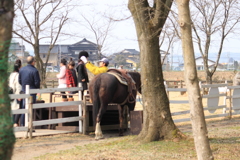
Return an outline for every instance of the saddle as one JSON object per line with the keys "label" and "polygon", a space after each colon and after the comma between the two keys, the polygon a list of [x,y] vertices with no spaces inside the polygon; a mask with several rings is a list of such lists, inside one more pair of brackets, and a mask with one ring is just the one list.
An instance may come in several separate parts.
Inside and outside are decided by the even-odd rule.
{"label": "saddle", "polygon": [[[126,70],[120,69],[110,69],[106,72],[109,74],[110,74],[114,75],[117,78],[120,83],[126,85],[128,88],[128,93],[129,93],[127,98],[122,104],[126,103],[128,100],[130,103],[136,102],[135,101],[135,97],[133,96],[132,91],[135,90],[136,90],[135,82],[132,78],[128,73]],[[130,101],[130,98],[133,98],[134,100],[131,102]]]}

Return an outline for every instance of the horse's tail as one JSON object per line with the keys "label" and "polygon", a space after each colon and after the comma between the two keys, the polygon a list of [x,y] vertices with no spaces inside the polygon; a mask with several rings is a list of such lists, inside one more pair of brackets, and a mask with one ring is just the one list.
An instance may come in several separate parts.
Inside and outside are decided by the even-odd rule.
{"label": "horse's tail", "polygon": [[93,91],[93,98],[94,96],[93,103],[92,115],[93,117],[93,126],[97,125],[96,124],[96,120],[99,109],[100,105],[99,107],[100,103],[99,92],[101,82],[101,78],[98,77],[95,82],[94,84]]}

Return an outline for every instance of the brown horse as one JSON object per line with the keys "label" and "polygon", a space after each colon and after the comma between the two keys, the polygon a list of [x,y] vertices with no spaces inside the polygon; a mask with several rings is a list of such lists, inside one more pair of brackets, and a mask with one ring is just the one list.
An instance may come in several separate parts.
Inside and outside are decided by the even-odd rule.
{"label": "brown horse", "polygon": [[109,73],[103,73],[96,76],[94,78],[89,84],[89,91],[91,99],[93,103],[93,125],[95,125],[96,126],[95,131],[95,139],[99,139],[103,138],[103,137],[100,125],[101,120],[103,115],[106,111],[109,103],[114,103],[119,104],[120,107],[118,107],[119,111],[119,118],[120,122],[119,135],[123,135],[123,108],[126,104],[129,108],[129,112],[133,110],[134,110],[135,105],[136,101],[135,101],[137,93],[138,90],[140,94],[141,92],[141,77],[139,73],[137,72],[128,72],[128,73],[131,77],[135,83],[135,87],[132,87],[132,88],[129,93],[129,89],[128,86],[121,83],[119,81],[115,76]]}

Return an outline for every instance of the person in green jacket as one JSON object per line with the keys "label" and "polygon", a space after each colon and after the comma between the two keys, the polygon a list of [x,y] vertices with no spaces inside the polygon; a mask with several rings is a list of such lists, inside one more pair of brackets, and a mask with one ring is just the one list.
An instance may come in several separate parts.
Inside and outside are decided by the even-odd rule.
{"label": "person in green jacket", "polygon": [[99,61],[100,63],[99,62],[99,66],[100,67],[96,66],[90,62],[89,62],[85,56],[81,56],[80,59],[84,62],[86,67],[89,71],[95,75],[96,75],[107,72],[108,68],[107,66],[109,65],[109,62],[107,58],[103,58]]}

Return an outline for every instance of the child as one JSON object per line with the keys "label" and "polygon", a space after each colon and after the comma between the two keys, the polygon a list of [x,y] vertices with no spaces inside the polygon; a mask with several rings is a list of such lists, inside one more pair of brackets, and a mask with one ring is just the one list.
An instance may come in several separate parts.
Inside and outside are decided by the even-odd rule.
{"label": "child", "polygon": [[99,62],[99,67],[96,66],[89,61],[88,61],[86,56],[81,56],[80,59],[84,62],[86,67],[89,71],[95,75],[96,75],[107,72],[108,68],[107,66],[109,65],[109,62],[107,58],[103,58],[99,61],[100,63]]}
{"label": "child", "polygon": [[[72,59],[71,57],[70,60],[68,64],[68,68],[66,72],[66,81],[67,87],[77,87],[77,79],[76,72],[74,68],[75,67],[75,63]],[[74,101],[73,96],[69,96],[68,101]],[[73,94],[77,92],[69,92]]]}
{"label": "child", "polygon": [[[59,84],[58,88],[65,88],[67,87],[66,82],[66,67],[67,63],[66,59],[61,59],[60,66],[60,72],[61,73],[57,74],[57,79],[58,77]],[[63,103],[65,101],[67,101],[67,97],[66,95],[62,95],[62,99]],[[61,94],[65,94],[65,92],[61,92]]]}
{"label": "child", "polygon": [[[88,85],[87,84],[89,81],[87,71],[85,65],[81,59],[79,59],[79,62],[77,67],[76,68],[78,75],[78,83],[82,83],[83,90],[82,93],[82,99],[83,97],[84,90],[86,90],[88,89]],[[88,57],[88,53],[85,51],[83,51],[79,53],[79,57],[83,56]]]}

